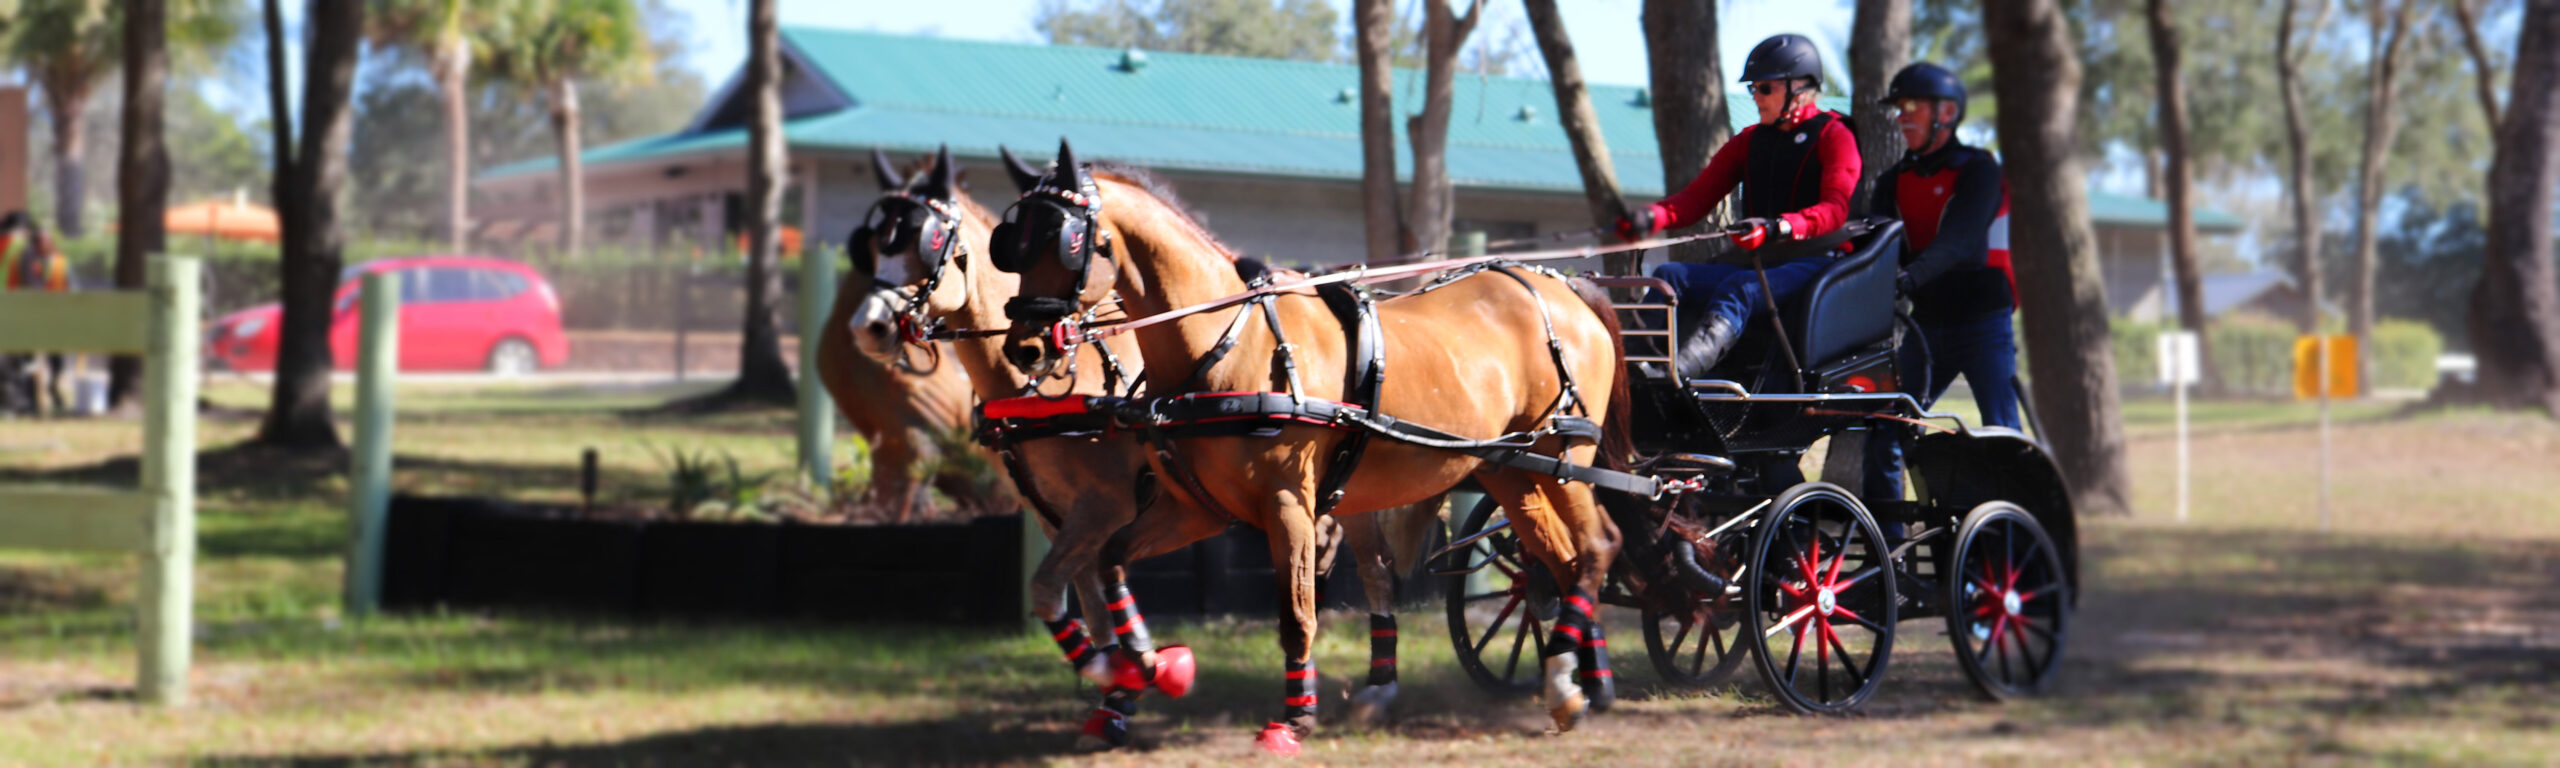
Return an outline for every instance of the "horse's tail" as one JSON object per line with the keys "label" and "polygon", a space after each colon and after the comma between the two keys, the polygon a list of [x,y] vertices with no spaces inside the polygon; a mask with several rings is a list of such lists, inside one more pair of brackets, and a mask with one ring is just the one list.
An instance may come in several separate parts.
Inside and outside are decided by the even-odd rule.
{"label": "horse's tail", "polygon": [[1626,471],[1631,467],[1635,451],[1632,434],[1632,398],[1621,326],[1606,289],[1587,279],[1575,278],[1569,281],[1575,292],[1594,313],[1608,333],[1613,361],[1608,409],[1603,416],[1599,466],[1604,469]]}

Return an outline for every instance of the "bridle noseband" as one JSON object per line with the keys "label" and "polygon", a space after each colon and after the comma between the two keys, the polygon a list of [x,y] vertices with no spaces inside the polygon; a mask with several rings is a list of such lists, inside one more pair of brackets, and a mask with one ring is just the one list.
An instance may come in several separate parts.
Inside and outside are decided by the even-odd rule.
{"label": "bridle noseband", "polygon": [[1026,207],[1047,209],[1055,213],[1060,222],[1050,244],[1060,266],[1076,275],[1065,296],[1016,296],[1006,302],[1005,317],[1016,322],[1049,322],[1044,339],[1053,355],[1068,356],[1082,339],[1078,316],[1083,307],[1081,297],[1097,257],[1107,261],[1111,256],[1109,237],[1095,223],[1103,204],[1097,188],[1088,180],[1080,180],[1075,189],[1045,181],[1026,191],[1006,213],[1005,221],[995,228],[991,242],[991,259],[998,270],[1021,275],[1033,266],[1031,261],[1040,251],[1029,242],[1030,234],[1023,227],[1021,213]]}

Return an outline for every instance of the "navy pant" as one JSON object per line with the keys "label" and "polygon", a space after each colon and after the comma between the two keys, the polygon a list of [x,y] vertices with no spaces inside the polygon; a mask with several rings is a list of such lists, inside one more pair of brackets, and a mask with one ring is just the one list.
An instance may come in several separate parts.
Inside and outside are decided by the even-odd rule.
{"label": "navy pant", "polygon": [[[1759,275],[1748,265],[1672,262],[1659,265],[1651,274],[1670,283],[1680,298],[1677,321],[1678,332],[1684,337],[1693,332],[1710,316],[1722,316],[1737,329],[1741,329],[1754,313],[1765,306]],[[1776,302],[1782,305],[1799,295],[1833,260],[1827,256],[1812,256],[1792,259],[1768,265],[1765,270],[1769,288],[1776,293]]]}
{"label": "navy pant", "polygon": [[[2016,352],[2010,312],[1998,312],[1975,321],[1949,326],[1919,326],[1919,334],[1927,343],[1927,356],[1924,360],[1921,347],[1906,340],[1900,350],[1899,375],[1916,379],[1926,364],[1928,381],[1905,380],[1902,389],[1917,396],[1924,407],[1933,405],[1959,374],[1967,380],[1981,413],[1982,422],[1992,426],[2020,428],[2018,393],[2015,388]],[[1865,497],[1869,502],[1902,500],[1903,496],[1903,453],[1913,437],[1913,427],[1895,422],[1877,422],[1867,442]]]}

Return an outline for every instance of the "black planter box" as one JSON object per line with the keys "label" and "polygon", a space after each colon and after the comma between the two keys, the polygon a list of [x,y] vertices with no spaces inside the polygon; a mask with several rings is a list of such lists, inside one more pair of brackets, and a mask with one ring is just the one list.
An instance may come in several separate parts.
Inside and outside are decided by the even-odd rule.
{"label": "black planter box", "polygon": [[[877,527],[580,520],[573,508],[465,498],[403,496],[390,501],[383,601],[386,609],[502,609],[663,619],[724,618],[918,622],[1005,625],[1024,620],[1020,517],[990,517],[959,524]],[[1266,540],[1258,530],[1238,526],[1178,551],[1130,564],[1129,582],[1147,616],[1167,619],[1227,615],[1276,616],[1279,600]],[[1366,607],[1357,573],[1345,563],[1318,586],[1323,607]],[[1407,598],[1429,585],[1408,583]]]}

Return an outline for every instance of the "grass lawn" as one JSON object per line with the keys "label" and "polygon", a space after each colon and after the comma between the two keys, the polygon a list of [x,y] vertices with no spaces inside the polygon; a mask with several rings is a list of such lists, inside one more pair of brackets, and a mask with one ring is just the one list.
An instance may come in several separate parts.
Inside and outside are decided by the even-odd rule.
{"label": "grass lawn", "polygon": [[[2396,762],[2543,764],[2560,746],[2560,426],[2481,412],[2398,416],[2394,405],[2341,405],[2331,468],[2333,533],[2317,531],[2314,438],[2307,409],[2284,403],[2198,406],[2193,519],[2172,521],[2166,403],[2127,403],[2137,516],[2084,524],[2088,585],[2059,687],[2046,699],[1997,705],[1978,702],[1958,673],[1937,620],[1904,623],[1887,687],[1861,717],[1817,720],[1779,714],[1747,670],[1726,688],[1702,693],[1664,690],[1649,670],[1631,611],[1610,609],[1624,689],[1619,709],[1555,737],[1533,703],[1486,701],[1457,670],[1435,605],[1404,617],[1404,696],[1393,725],[1376,732],[1328,722],[1303,759],[1323,763],[1675,764],[1826,761],[2223,763]],[[205,419],[195,705],[171,712],[132,704],[131,561],[125,557],[0,553],[0,764],[394,764],[1217,763],[1249,758],[1251,733],[1277,709],[1277,649],[1268,619],[1159,626],[1159,637],[1199,648],[1203,679],[1191,699],[1146,702],[1136,751],[1095,757],[1065,751],[1088,702],[1035,634],[913,626],[638,623],[509,615],[404,615],[350,623],[337,614],[345,480],[325,465],[271,464],[227,448],[251,433],[262,390],[221,382],[207,393],[222,409]],[[785,471],[792,449],[787,411],[685,417],[634,414],[683,391],[659,386],[407,386],[397,435],[401,489],[561,500],[573,496],[579,449],[599,449],[609,497],[648,501],[666,472],[651,450],[678,445],[730,452],[751,472]],[[135,422],[0,422],[0,483],[39,477],[113,481],[140,438]],[[1366,647],[1357,616],[1328,616],[1319,657],[1328,717],[1337,717]]]}

